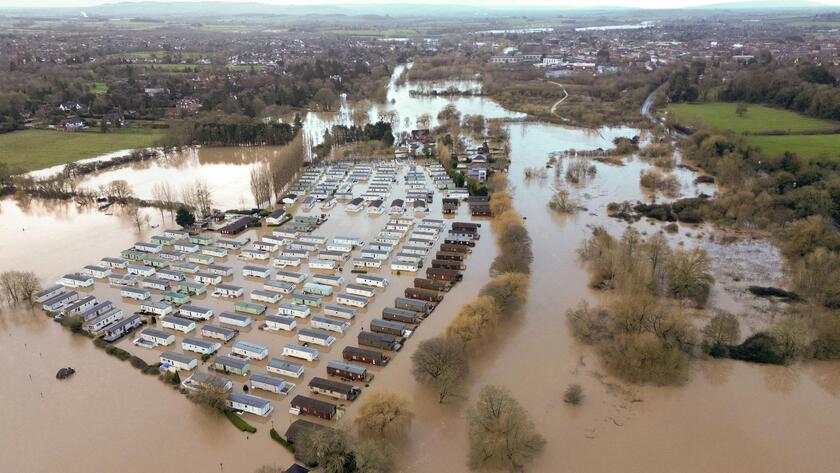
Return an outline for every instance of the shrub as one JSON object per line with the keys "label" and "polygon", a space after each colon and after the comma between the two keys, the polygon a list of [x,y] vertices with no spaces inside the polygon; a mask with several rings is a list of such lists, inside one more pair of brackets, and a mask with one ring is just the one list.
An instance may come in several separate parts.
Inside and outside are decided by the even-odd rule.
{"label": "shrub", "polygon": [[258,430],[251,425],[234,412],[230,410],[225,410],[224,414],[234,426],[235,426],[241,431],[250,433],[254,433]]}
{"label": "shrub", "polygon": [[273,428],[270,429],[270,437],[274,440],[280,444],[287,450],[292,453],[296,452],[295,451],[295,447],[285,439]]}
{"label": "shrub", "polygon": [[628,381],[636,383],[651,383],[659,385],[676,384],[684,382],[687,378],[689,359],[687,355],[675,348],[669,348],[654,333],[639,333],[637,334],[621,334],[609,341],[601,344],[600,352],[607,367],[616,375]]}
{"label": "shrub", "polygon": [[734,359],[739,360],[757,363],[774,364],[784,364],[786,361],[780,349],[778,341],[771,335],[765,332],[759,332],[747,338],[747,339],[739,345],[730,348],[730,357]]}
{"label": "shrub", "polygon": [[575,405],[579,405],[583,400],[584,396],[583,392],[583,388],[578,384],[569,385],[564,394],[564,402],[570,404]]}
{"label": "shrub", "polygon": [[465,304],[447,328],[447,334],[459,340],[464,346],[468,346],[474,341],[487,336],[494,330],[499,321],[500,315],[499,308],[494,299],[489,296],[480,296],[472,302]]}
{"label": "shrub", "polygon": [[501,315],[508,317],[517,312],[524,304],[527,298],[527,294],[529,279],[527,275],[520,273],[502,273],[492,278],[481,290],[479,295],[492,297],[499,309]]}

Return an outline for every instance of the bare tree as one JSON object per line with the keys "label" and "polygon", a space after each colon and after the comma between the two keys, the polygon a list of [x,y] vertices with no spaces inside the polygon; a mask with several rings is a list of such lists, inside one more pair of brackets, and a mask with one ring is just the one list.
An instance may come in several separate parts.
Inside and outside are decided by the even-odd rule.
{"label": "bare tree", "polygon": [[6,271],[0,274],[0,289],[2,292],[2,296],[9,304],[16,304],[20,302],[32,303],[35,293],[41,289],[41,286],[36,275],[32,272],[16,271]]}
{"label": "bare tree", "polygon": [[212,210],[213,201],[211,192],[205,180],[198,179],[191,185],[187,185],[182,192],[184,202],[198,211],[200,215],[204,217],[209,216]]}
{"label": "bare tree", "polygon": [[163,220],[163,210],[165,209],[169,211],[171,218],[175,209],[175,193],[167,180],[154,184],[152,191],[153,198],[160,202],[161,216]]}
{"label": "bare tree", "polygon": [[105,191],[108,196],[116,201],[123,202],[128,198],[134,195],[133,189],[130,186],[125,180],[114,180],[107,185]]}
{"label": "bare tree", "polygon": [[394,448],[388,445],[375,441],[364,441],[357,444],[354,450],[358,471],[366,473],[390,473],[395,471]]}
{"label": "bare tree", "polygon": [[407,433],[410,428],[414,415],[410,409],[410,403],[408,399],[398,393],[387,391],[375,391],[368,394],[367,398],[360,408],[357,416],[353,421],[360,436],[364,438],[372,438],[383,441],[392,442],[402,439]]}
{"label": "bare tree", "polygon": [[307,464],[318,464],[327,473],[344,473],[346,467],[351,466],[354,460],[354,456],[350,444],[350,435],[344,429],[319,429],[306,431],[295,443],[296,450],[294,454]]}
{"label": "bare tree", "polygon": [[451,338],[437,337],[422,342],[412,356],[413,368],[413,375],[418,382],[430,385],[436,390],[439,396],[439,402],[443,403],[448,397],[458,394],[463,386],[468,369],[468,361],[462,344],[458,341]]}
{"label": "bare tree", "polygon": [[257,208],[264,208],[270,206],[272,191],[272,176],[270,168],[268,164],[262,162],[252,166],[250,173],[250,188]]}
{"label": "bare tree", "polygon": [[213,411],[223,412],[228,407],[226,402],[227,396],[224,379],[216,376],[212,376],[195,385],[195,389],[190,393],[189,397],[195,402]]}
{"label": "bare tree", "polygon": [[131,220],[137,228],[138,231],[141,231],[144,223],[148,224],[150,219],[148,215],[144,215],[140,210],[140,208],[136,205],[132,204],[125,207],[125,213]]}
{"label": "bare tree", "polygon": [[519,472],[541,452],[545,445],[545,440],[538,432],[524,408],[514,399],[506,388],[490,385],[482,388],[476,405],[467,411],[469,446],[469,457],[468,464],[471,469],[496,469]]}

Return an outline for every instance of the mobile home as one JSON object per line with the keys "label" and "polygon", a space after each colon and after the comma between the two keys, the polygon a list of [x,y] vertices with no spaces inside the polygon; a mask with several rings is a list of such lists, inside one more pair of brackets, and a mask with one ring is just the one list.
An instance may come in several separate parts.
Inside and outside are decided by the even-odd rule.
{"label": "mobile home", "polygon": [[167,290],[161,292],[160,296],[162,301],[167,302],[174,304],[184,304],[189,302],[191,298],[187,294],[175,291]]}
{"label": "mobile home", "polygon": [[329,375],[354,381],[365,381],[368,377],[367,369],[364,367],[347,363],[337,360],[333,360],[327,363],[327,372]]}
{"label": "mobile home", "polygon": [[204,284],[199,283],[185,280],[177,283],[178,289],[180,291],[182,291],[192,295],[199,295],[205,293],[207,288]]}
{"label": "mobile home", "polygon": [[335,261],[338,266],[339,263],[343,264],[350,254],[338,251],[332,251],[326,250],[318,253],[317,259],[331,261]]}
{"label": "mobile home", "polygon": [[293,343],[289,343],[284,346],[282,355],[286,356],[303,359],[310,362],[319,358],[319,350]]}
{"label": "mobile home", "polygon": [[389,321],[394,321],[409,324],[419,324],[422,320],[418,313],[410,310],[389,307],[385,307],[382,312],[382,319]]}
{"label": "mobile home", "polygon": [[216,258],[222,258],[227,257],[228,253],[227,249],[221,247],[215,246],[208,246],[201,249],[201,253]]}
{"label": "mobile home", "polygon": [[160,357],[160,361],[163,366],[168,366],[170,370],[184,370],[189,371],[194,369],[198,363],[196,359],[184,354],[173,352],[167,352],[169,351],[161,353]]}
{"label": "mobile home", "polygon": [[356,347],[348,346],[343,349],[342,354],[344,360],[349,361],[355,361],[378,366],[383,366],[387,364],[389,360],[388,357],[379,351]]}
{"label": "mobile home", "polygon": [[345,288],[345,290],[348,294],[360,296],[364,297],[369,299],[374,297],[376,293],[374,289],[368,286],[361,285],[357,284],[348,284]]}
{"label": "mobile home", "polygon": [[451,287],[449,282],[444,281],[436,280],[420,278],[414,278],[414,286],[415,288],[446,292],[450,290]]}
{"label": "mobile home", "polygon": [[156,244],[165,246],[172,245],[177,239],[164,235],[151,236],[150,241],[154,244]]}
{"label": "mobile home", "polygon": [[246,412],[263,417],[270,415],[273,409],[269,401],[260,397],[242,393],[232,392],[227,396],[227,407],[236,411]]}
{"label": "mobile home", "polygon": [[311,379],[308,385],[312,392],[332,397],[343,400],[352,401],[357,398],[361,391],[361,389],[355,386],[348,384],[317,377]]}
{"label": "mobile home", "polygon": [[173,308],[170,304],[160,301],[145,301],[141,304],[140,309],[140,313],[152,314],[158,316],[164,316],[169,314],[173,312]]}
{"label": "mobile home", "polygon": [[345,293],[336,293],[336,303],[338,304],[362,308],[366,307],[369,301],[367,297]]}
{"label": "mobile home", "polygon": [[147,300],[150,296],[149,290],[130,287],[123,287],[120,291],[121,296],[127,298],[143,301]]}
{"label": "mobile home", "polygon": [[113,303],[107,300],[105,301],[99,302],[92,306],[79,313],[80,317],[85,321],[88,321],[92,319],[109,311],[114,308]]}
{"label": "mobile home", "polygon": [[200,267],[196,263],[186,262],[179,262],[171,265],[171,269],[174,269],[186,273],[193,274],[199,271]]}
{"label": "mobile home", "polygon": [[97,334],[106,328],[123,319],[123,311],[117,308],[113,308],[102,314],[92,319],[84,324],[84,329],[91,333]]}
{"label": "mobile home", "polygon": [[324,314],[345,319],[350,320],[354,319],[356,315],[356,311],[354,309],[337,305],[328,304],[324,306]]}
{"label": "mobile home", "polygon": [[142,288],[153,289],[163,291],[168,289],[170,284],[169,281],[161,278],[145,278],[140,284]]}
{"label": "mobile home", "polygon": [[390,264],[391,271],[394,271],[401,272],[399,271],[416,272],[419,270],[417,263],[405,262],[395,261]]}
{"label": "mobile home", "polygon": [[139,338],[149,343],[153,346],[167,346],[175,342],[175,336],[172,334],[152,328],[146,328],[140,332]]}
{"label": "mobile home", "polygon": [[191,253],[187,258],[187,262],[193,263],[206,266],[215,262],[215,258],[211,256],[203,254],[197,253]]}
{"label": "mobile home", "polygon": [[282,395],[288,395],[293,390],[296,385],[277,377],[256,373],[251,375],[250,380],[250,385],[251,389],[260,389]]}
{"label": "mobile home", "polygon": [[182,350],[198,353],[204,355],[209,355],[215,353],[221,348],[221,344],[217,342],[210,342],[194,337],[185,337],[181,343]]}
{"label": "mobile home", "polygon": [[395,262],[408,263],[417,266],[423,261],[424,257],[420,255],[411,254],[402,252],[398,252],[394,258]]}
{"label": "mobile home", "polygon": [[191,242],[176,242],[173,247],[176,251],[180,251],[186,253],[198,253],[200,249],[199,245]]}
{"label": "mobile home", "polygon": [[393,335],[367,331],[361,331],[356,338],[359,345],[392,351],[397,351],[402,347],[398,339]]}
{"label": "mobile home", "polygon": [[248,360],[236,357],[222,355],[218,355],[211,366],[212,369],[227,374],[234,374],[242,376],[247,376],[250,371],[250,365]]}
{"label": "mobile home", "polygon": [[189,240],[193,243],[203,246],[212,245],[212,237],[205,235],[192,235]]}
{"label": "mobile home", "polygon": [[281,246],[276,242],[264,239],[264,240],[253,242],[254,249],[271,253],[276,252]]}
{"label": "mobile home", "polygon": [[285,271],[276,271],[275,279],[279,281],[288,282],[294,284],[298,284],[302,282],[306,279],[306,275],[302,273]]}
{"label": "mobile home", "polygon": [[388,280],[385,278],[376,276],[368,275],[359,275],[355,278],[357,283],[363,285],[371,287],[377,287],[384,288],[388,286]]}
{"label": "mobile home", "polygon": [[245,277],[249,277],[268,278],[270,275],[270,270],[268,267],[252,265],[245,265],[242,269],[242,275]]}
{"label": "mobile home", "polygon": [[155,268],[149,266],[141,265],[128,265],[126,269],[128,273],[140,276],[147,277],[152,276],[156,272]]}
{"label": "mobile home", "polygon": [[110,286],[133,286],[137,281],[137,276],[132,274],[113,274],[108,278]]}
{"label": "mobile home", "polygon": [[277,315],[267,315],[265,321],[266,324],[265,329],[268,330],[272,330],[293,331],[297,324],[294,317],[281,316]]}
{"label": "mobile home", "polygon": [[228,250],[238,250],[241,248],[241,244],[238,241],[226,239],[220,239],[216,241],[216,245],[221,248]]}
{"label": "mobile home", "polygon": [[164,236],[177,240],[180,240],[189,238],[189,232],[182,230],[172,229],[168,229],[164,231]]}
{"label": "mobile home", "polygon": [[290,294],[294,289],[294,284],[286,282],[280,281],[266,281],[263,285],[263,290],[281,294]]}
{"label": "mobile home", "polygon": [[234,298],[242,296],[244,291],[242,287],[233,285],[225,284],[218,284],[215,289],[213,295],[220,297]]}
{"label": "mobile home", "polygon": [[229,266],[218,264],[211,264],[207,266],[207,271],[205,272],[223,277],[229,277],[233,275],[233,268]]}
{"label": "mobile home", "polygon": [[279,255],[272,260],[272,263],[275,268],[283,268],[288,266],[295,267],[300,266],[301,262],[301,258],[292,256]]}
{"label": "mobile home", "polygon": [[304,372],[304,366],[298,363],[275,358],[272,358],[266,368],[267,371],[273,373],[294,378],[298,378],[302,376]]}
{"label": "mobile home", "polygon": [[297,304],[313,307],[320,307],[322,301],[321,297],[309,294],[305,294],[297,292],[292,294],[292,303]]}
{"label": "mobile home", "polygon": [[335,287],[339,287],[344,284],[344,278],[338,275],[324,274],[314,274],[312,277],[312,281],[319,284]]}
{"label": "mobile home", "polygon": [[89,276],[94,278],[101,279],[105,278],[111,275],[111,270],[108,266],[90,265],[85,265],[79,273],[84,276]]}
{"label": "mobile home", "polygon": [[436,304],[443,300],[443,295],[437,291],[433,290],[417,288],[406,288],[404,292],[405,297],[407,298],[419,300],[429,302]]}
{"label": "mobile home", "polygon": [[447,269],[461,271],[467,269],[464,263],[460,261],[434,259],[431,263],[431,268],[440,269]]}
{"label": "mobile home", "polygon": [[239,257],[243,259],[250,260],[267,260],[270,258],[270,254],[266,251],[255,249],[251,249],[245,248],[240,251]]}
{"label": "mobile home", "polygon": [[193,275],[194,281],[205,285],[215,285],[220,284],[222,280],[222,276],[208,272],[202,272],[200,271]]}
{"label": "mobile home", "polygon": [[87,276],[79,274],[65,274],[57,283],[67,288],[91,287],[94,283],[94,279],[90,276]]}
{"label": "mobile home", "polygon": [[401,297],[397,297],[395,300],[395,307],[400,309],[409,310],[420,313],[424,314],[428,314],[434,309],[434,305],[428,302],[420,300],[408,298]]}
{"label": "mobile home", "polygon": [[298,340],[303,343],[312,343],[323,346],[331,346],[336,340],[336,338],[323,331],[304,328],[298,330]]}
{"label": "mobile home", "polygon": [[142,242],[136,242],[133,246],[134,250],[149,253],[160,253],[163,249],[162,245],[154,243]]}
{"label": "mobile home", "polygon": [[106,257],[102,258],[101,262],[112,269],[126,269],[129,261],[123,258],[110,257]]}
{"label": "mobile home", "polygon": [[327,297],[331,296],[333,292],[333,287],[327,285],[310,282],[304,284],[302,291],[303,293],[308,294]]}
{"label": "mobile home", "polygon": [[162,269],[157,272],[157,277],[164,280],[176,282],[182,281],[186,279],[186,275],[180,271],[169,269]]}
{"label": "mobile home", "polygon": [[340,416],[337,406],[333,404],[304,396],[298,395],[292,398],[290,412],[301,415],[311,415],[326,420],[331,420],[336,417]]}
{"label": "mobile home", "polygon": [[211,309],[197,306],[193,305],[182,305],[179,309],[179,315],[186,318],[198,320],[208,320],[213,317],[214,311]]}
{"label": "mobile home", "polygon": [[279,302],[281,298],[279,294],[275,292],[271,292],[263,290],[253,290],[250,294],[250,299],[253,301],[262,302],[271,304],[275,304]]}
{"label": "mobile home", "polygon": [[219,316],[219,322],[225,324],[241,327],[246,327],[250,325],[252,321],[251,317],[237,314],[229,312],[222,312]]}
{"label": "mobile home", "polygon": [[310,310],[308,306],[292,303],[283,303],[278,308],[278,315],[282,315],[293,316],[299,318],[307,318],[310,314]]}
{"label": "mobile home", "polygon": [[381,268],[382,264],[382,260],[379,260],[371,258],[354,258],[353,261],[353,266],[357,268]]}
{"label": "mobile home", "polygon": [[242,341],[237,341],[232,347],[232,353],[246,358],[258,360],[265,359],[268,355],[268,348],[263,346],[248,342]]}
{"label": "mobile home", "polygon": [[310,320],[310,325],[312,328],[325,330],[342,334],[346,332],[350,327],[349,323],[342,322],[325,317],[313,316]]}
{"label": "mobile home", "polygon": [[143,323],[141,316],[135,313],[134,315],[130,316],[108,326],[103,330],[103,339],[108,342],[114,342]]}
{"label": "mobile home", "polygon": [[80,314],[88,309],[94,307],[97,303],[97,299],[93,296],[85,296],[76,301],[75,301],[64,307],[63,311],[67,314]]}
{"label": "mobile home", "polygon": [[328,260],[315,258],[313,258],[308,261],[308,265],[309,269],[328,270],[334,270],[337,266],[336,261],[332,260]]}
{"label": "mobile home", "polygon": [[400,253],[418,256],[423,256],[423,257],[427,255],[429,250],[427,246],[416,246],[406,245],[402,247],[402,248]]}
{"label": "mobile home", "polygon": [[405,324],[391,320],[373,319],[370,323],[370,328],[371,332],[381,333],[393,335],[399,337],[405,336],[407,331]]}
{"label": "mobile home", "polygon": [[365,258],[369,258],[381,260],[386,260],[389,255],[388,251],[368,249],[366,249],[361,251],[361,257]]}
{"label": "mobile home", "polygon": [[165,316],[160,319],[161,327],[183,332],[184,333],[188,333],[193,331],[196,327],[195,321],[175,316]]}
{"label": "mobile home", "polygon": [[260,315],[264,313],[267,309],[266,305],[251,302],[243,301],[238,301],[234,303],[234,310],[237,312],[249,314],[254,315]]}
{"label": "mobile home", "polygon": [[237,331],[223,327],[216,326],[208,324],[205,324],[201,330],[201,335],[205,337],[218,339],[226,342],[230,340],[236,336]]}

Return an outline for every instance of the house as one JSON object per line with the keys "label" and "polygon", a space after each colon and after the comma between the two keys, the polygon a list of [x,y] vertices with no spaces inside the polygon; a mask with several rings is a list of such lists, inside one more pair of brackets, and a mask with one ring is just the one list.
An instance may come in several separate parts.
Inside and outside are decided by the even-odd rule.
{"label": "house", "polygon": [[109,326],[104,329],[103,340],[109,342],[113,342],[130,332],[137,327],[143,324],[142,318],[139,314],[135,314]]}
{"label": "house", "polygon": [[279,209],[272,212],[267,216],[265,218],[267,225],[279,225],[285,221],[287,217],[286,211],[282,209]]}
{"label": "house", "polygon": [[182,349],[186,351],[190,351],[198,353],[202,355],[209,355],[216,352],[221,348],[221,344],[217,342],[210,342],[194,337],[187,337],[182,340],[181,345]]}
{"label": "house", "polygon": [[368,377],[368,373],[366,368],[356,365],[354,365],[337,360],[333,360],[327,363],[327,373],[330,375],[354,381],[365,381]]}
{"label": "house", "polygon": [[205,324],[201,330],[201,335],[205,337],[218,339],[226,342],[234,338],[238,332],[235,330],[208,324]]}
{"label": "house", "polygon": [[171,305],[167,303],[154,301],[146,301],[141,304],[140,308],[140,312],[143,313],[152,314],[158,316],[164,316],[172,313],[173,309]]}
{"label": "house", "polygon": [[57,127],[58,129],[66,131],[76,131],[81,130],[85,128],[85,122],[81,119],[77,117],[70,117],[60,121]]}
{"label": "house", "polygon": [[292,357],[303,359],[310,362],[319,358],[319,350],[293,343],[289,343],[284,346],[282,355]]}
{"label": "house", "polygon": [[336,340],[336,338],[323,331],[311,329],[303,328],[298,331],[298,340],[303,343],[312,343],[323,346],[330,347]]}
{"label": "house", "polygon": [[232,348],[232,353],[247,358],[258,360],[262,360],[268,356],[268,348],[263,346],[252,343],[241,341],[237,341]]}
{"label": "house", "polygon": [[219,316],[219,322],[224,324],[236,326],[241,327],[246,327],[250,325],[252,321],[251,317],[237,314],[229,312],[222,312]]}
{"label": "house", "polygon": [[314,316],[310,319],[310,327],[317,329],[322,329],[328,331],[335,332],[343,334],[349,329],[350,325],[348,323],[337,321],[326,317]]}
{"label": "house", "polygon": [[330,420],[341,416],[336,405],[326,402],[304,396],[298,395],[292,398],[290,412],[297,415],[311,415],[326,420]]}
{"label": "house", "polygon": [[348,384],[317,377],[313,377],[308,384],[308,386],[312,392],[336,398],[342,400],[352,401],[357,398],[361,391],[361,389],[355,386]]}
{"label": "house", "polygon": [[289,377],[298,378],[302,376],[304,372],[304,367],[300,364],[280,359],[272,358],[266,368],[267,371]]}
{"label": "house", "polygon": [[146,328],[140,332],[139,338],[148,342],[153,346],[167,346],[175,342],[175,336],[166,332],[152,328]]}
{"label": "house", "polygon": [[231,409],[242,412],[246,412],[261,416],[262,417],[267,417],[273,410],[273,408],[268,400],[252,395],[242,393],[232,392],[227,396],[227,406]]}
{"label": "house", "polygon": [[192,320],[187,319],[175,316],[165,316],[160,319],[160,323],[163,328],[165,328],[183,332],[184,333],[188,333],[196,329],[196,323]]}
{"label": "house", "polygon": [[284,380],[281,378],[268,375],[258,374],[251,374],[250,381],[250,387],[253,389],[260,389],[282,395],[288,395],[293,390],[296,385]]}
{"label": "house", "polygon": [[242,376],[247,376],[250,371],[250,365],[248,360],[236,357],[220,355],[214,361],[210,367],[215,370],[226,373],[230,373]]}
{"label": "house", "polygon": [[389,359],[386,355],[376,350],[371,350],[363,348],[348,346],[342,352],[343,359],[347,361],[356,361],[378,366],[383,366],[388,363]]}
{"label": "house", "polygon": [[120,291],[120,295],[125,298],[133,299],[137,300],[144,301],[150,297],[150,293],[149,290],[130,287],[122,287]]}
{"label": "house", "polygon": [[196,367],[198,363],[196,359],[184,354],[166,351],[168,352],[162,352],[160,356],[161,368],[167,369],[171,371],[176,371],[180,370],[191,371]]}
{"label": "house", "polygon": [[90,276],[79,274],[65,274],[57,283],[67,288],[89,287],[94,284],[94,279]]}
{"label": "house", "polygon": [[296,322],[293,317],[288,317],[276,315],[267,315],[265,321],[266,324],[265,329],[268,330],[277,330],[290,331],[294,330],[296,326]]}

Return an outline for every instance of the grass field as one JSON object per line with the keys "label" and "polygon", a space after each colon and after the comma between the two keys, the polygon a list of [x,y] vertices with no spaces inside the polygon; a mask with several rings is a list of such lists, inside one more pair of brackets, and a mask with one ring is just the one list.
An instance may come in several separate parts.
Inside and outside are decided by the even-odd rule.
{"label": "grass field", "polygon": [[701,104],[676,104],[669,107],[668,111],[678,122],[691,126],[703,126],[723,130],[730,130],[737,133],[752,132],[752,133],[773,131],[792,132],[832,130],[840,129],[840,123],[808,117],[797,113],[749,103],[745,116],[739,117],[736,113],[736,103],[713,102]]}
{"label": "grass field", "polygon": [[803,157],[812,158],[828,157],[829,158],[836,158],[840,157],[840,134],[825,134],[823,135],[794,135],[772,136],[749,136],[746,138],[748,142],[760,148],[766,155],[773,156],[782,154],[786,151],[792,151]]}
{"label": "grass field", "polygon": [[76,161],[120,150],[153,146],[164,134],[166,130],[152,129],[132,129],[128,128],[104,133],[97,131],[66,132],[49,130],[29,130],[0,134],[0,161],[8,164],[14,171],[27,172]]}

